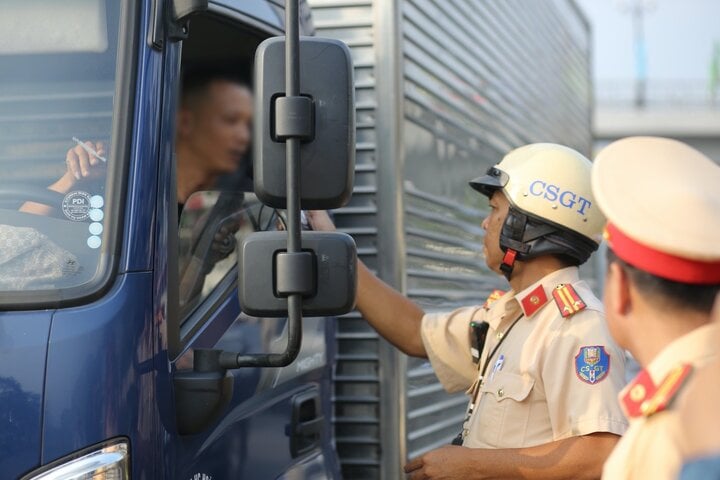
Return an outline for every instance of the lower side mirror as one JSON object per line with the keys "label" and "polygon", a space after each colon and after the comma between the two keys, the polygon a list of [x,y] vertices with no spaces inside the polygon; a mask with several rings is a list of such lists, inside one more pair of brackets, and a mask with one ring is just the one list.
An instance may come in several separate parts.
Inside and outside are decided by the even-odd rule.
{"label": "lower side mirror", "polygon": [[[305,294],[303,298],[302,315],[307,316],[327,316],[344,314],[354,309],[357,283],[357,256],[355,241],[347,234],[335,232],[319,232],[307,231],[302,233],[301,242],[303,251],[311,253],[314,264],[307,269]],[[278,285],[298,284],[297,275],[289,280],[282,276],[293,274],[285,268],[278,268],[278,255],[287,252],[287,232],[260,232],[252,234],[245,238],[238,250],[239,281],[238,286],[239,303],[244,312],[249,315],[263,317],[287,317],[287,299],[279,291]]]}

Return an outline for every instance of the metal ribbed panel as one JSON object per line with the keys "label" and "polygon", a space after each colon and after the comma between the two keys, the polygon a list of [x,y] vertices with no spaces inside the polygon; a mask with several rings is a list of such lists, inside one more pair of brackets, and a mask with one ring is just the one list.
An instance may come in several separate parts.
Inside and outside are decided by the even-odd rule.
{"label": "metal ribbed panel", "polygon": [[[349,205],[335,212],[335,221],[339,228],[353,236],[357,244],[360,258],[372,269],[377,268],[377,213],[376,122],[375,61],[372,0],[310,0],[317,36],[336,38],[344,41],[351,50],[354,67],[356,103],[356,164],[354,193]],[[338,319],[337,334],[338,353],[335,369],[334,422],[337,447],[344,479],[367,479],[380,478],[381,463],[380,428],[381,389],[379,371],[379,338],[357,311]]]}
{"label": "metal ribbed panel", "polygon": [[[545,141],[563,143],[589,154],[591,143],[590,129],[589,28],[571,2],[557,0],[552,2],[447,0],[406,0],[401,3],[404,112],[402,132],[404,151],[404,221],[407,293],[428,310],[447,310],[464,305],[481,303],[492,289],[503,287],[505,282],[487,270],[482,257],[482,220],[486,201],[468,187],[467,182],[482,173],[508,150],[526,143]],[[410,458],[450,441],[459,430],[467,400],[464,395],[445,395],[427,362],[410,359],[407,366],[406,452]]]}
{"label": "metal ribbed panel", "polygon": [[[466,184],[513,147],[535,141],[557,141],[590,153],[589,28],[572,3],[565,0],[543,2],[455,0],[310,0],[317,35],[345,40],[351,50],[355,68],[357,139],[356,185],[350,205],[335,212],[337,226],[355,237],[361,259],[385,281],[403,290],[429,310],[444,310],[481,301],[493,289],[503,286],[503,281],[487,270],[481,253],[483,232],[480,226],[487,204]],[[343,474],[346,479],[400,478],[403,460],[446,443],[458,432],[466,401],[465,395],[446,395],[426,360],[407,359],[382,341],[357,312],[338,320],[338,358],[335,374],[335,429]]]}

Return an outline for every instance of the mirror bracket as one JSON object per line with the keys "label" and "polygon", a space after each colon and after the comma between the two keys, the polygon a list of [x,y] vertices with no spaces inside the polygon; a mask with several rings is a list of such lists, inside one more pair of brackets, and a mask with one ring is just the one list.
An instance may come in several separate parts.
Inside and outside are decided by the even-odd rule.
{"label": "mirror bracket", "polygon": [[274,98],[274,115],[275,119],[273,140],[277,142],[281,142],[291,138],[297,138],[305,142],[314,140],[314,104],[311,98],[307,96],[296,96],[292,97],[284,96],[280,96]]}
{"label": "mirror bracket", "polygon": [[283,297],[293,294],[300,294],[306,297],[314,295],[316,289],[316,285],[314,281],[315,275],[315,255],[311,252],[304,251],[295,253],[281,252],[277,253],[275,257],[275,289],[278,296]]}

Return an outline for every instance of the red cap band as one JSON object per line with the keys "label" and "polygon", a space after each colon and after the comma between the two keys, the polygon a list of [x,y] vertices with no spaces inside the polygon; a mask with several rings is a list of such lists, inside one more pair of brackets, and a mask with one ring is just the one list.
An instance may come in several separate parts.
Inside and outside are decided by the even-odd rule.
{"label": "red cap band", "polygon": [[668,254],[639,243],[627,236],[612,224],[608,223],[606,227],[606,239],[610,248],[618,257],[634,267],[659,277],[682,283],[707,285],[720,283],[720,261],[714,261],[708,262],[690,259]]}

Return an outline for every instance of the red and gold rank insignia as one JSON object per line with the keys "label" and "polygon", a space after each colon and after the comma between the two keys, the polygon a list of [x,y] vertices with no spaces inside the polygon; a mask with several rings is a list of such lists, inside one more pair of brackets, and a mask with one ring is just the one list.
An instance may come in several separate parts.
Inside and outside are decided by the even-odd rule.
{"label": "red and gold rank insignia", "polygon": [[502,297],[506,292],[502,291],[503,290],[496,289],[489,295],[484,304],[483,307],[485,310],[489,310],[490,306],[496,301]]}
{"label": "red and gold rank insignia", "polygon": [[664,410],[668,407],[686,381],[693,368],[690,364],[682,364],[673,369],[662,381],[659,385],[655,385],[646,370],[641,371],[631,384],[627,387],[621,399],[621,403],[627,415],[632,418],[642,416],[648,417]]}
{"label": "red and gold rank insignia", "polygon": [[586,308],[586,304],[584,302],[571,285],[567,284],[560,284],[553,290],[552,295],[562,316],[565,318],[569,317],[578,312]]}

